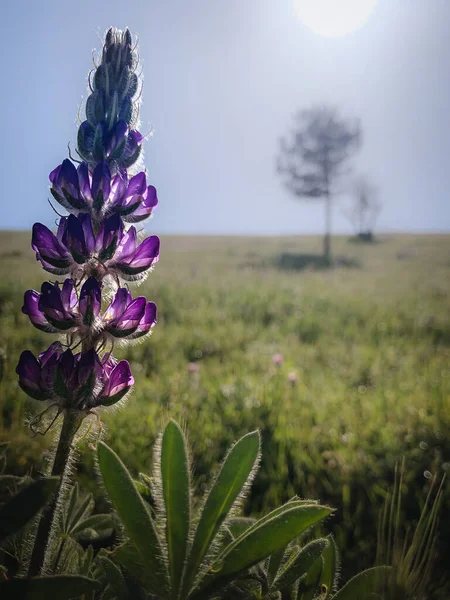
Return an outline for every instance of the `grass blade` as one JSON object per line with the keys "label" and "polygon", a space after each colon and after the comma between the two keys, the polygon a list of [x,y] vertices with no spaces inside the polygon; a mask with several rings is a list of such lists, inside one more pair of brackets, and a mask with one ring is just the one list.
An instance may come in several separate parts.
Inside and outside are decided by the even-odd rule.
{"label": "grass blade", "polygon": [[119,515],[128,534],[140,553],[148,571],[148,580],[152,582],[152,590],[165,598],[167,587],[167,573],[163,562],[160,542],[152,519],[148,509],[135,486],[129,472],[118,456],[104,443],[100,442],[98,446],[98,460],[101,473],[112,504]]}
{"label": "grass blade", "polygon": [[163,494],[166,517],[166,532],[172,593],[175,597],[178,592],[185,562],[190,525],[190,492],[189,467],[185,440],[179,425],[172,421],[167,425],[163,435],[161,450],[161,471]]}

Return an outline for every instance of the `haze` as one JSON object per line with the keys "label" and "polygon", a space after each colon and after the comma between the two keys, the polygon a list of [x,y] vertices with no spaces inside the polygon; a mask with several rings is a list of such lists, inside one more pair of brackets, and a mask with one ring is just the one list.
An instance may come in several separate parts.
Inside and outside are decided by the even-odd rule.
{"label": "haze", "polygon": [[[377,226],[378,231],[450,231],[448,192],[450,185],[450,70],[448,66],[450,6],[449,0],[380,0],[367,25],[344,38],[333,39],[316,36],[297,19],[292,0],[215,0],[169,0],[117,2],[79,0],[75,5],[53,0],[42,2],[9,1],[4,8],[0,44],[3,80],[0,106],[3,123],[3,142],[0,153],[3,175],[1,228],[29,229],[35,220],[49,224],[56,217],[47,203],[49,172],[62,160],[69,140],[75,148],[77,107],[85,95],[86,77],[91,65],[85,48],[100,47],[99,36],[111,25],[138,33],[145,76],[141,131],[154,133],[147,150],[145,162],[152,182],[157,188],[161,204],[147,228],[157,233],[201,233],[276,234],[321,232],[323,228],[323,206],[295,200],[283,188],[274,168],[279,137],[288,131],[294,111],[324,103],[338,105],[344,115],[360,117],[364,132],[364,145],[354,169],[368,174],[379,187],[384,207]],[[335,232],[351,231],[348,224],[336,205]]]}

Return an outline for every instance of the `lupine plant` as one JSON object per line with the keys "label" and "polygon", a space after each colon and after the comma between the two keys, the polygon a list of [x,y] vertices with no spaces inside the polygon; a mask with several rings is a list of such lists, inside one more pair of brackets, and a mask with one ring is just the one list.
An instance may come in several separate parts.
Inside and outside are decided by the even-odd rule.
{"label": "lupine plant", "polygon": [[92,415],[99,419],[99,409],[117,404],[127,396],[134,382],[128,362],[113,357],[114,343],[140,338],[148,334],[156,322],[156,305],[141,296],[133,298],[128,288],[128,282],[141,282],[159,257],[159,239],[154,235],[140,241],[136,226],[126,224],[139,222],[150,216],[157,203],[156,188],[147,184],[145,172],[133,173],[142,151],[143,137],[137,128],[140,92],[137,73],[138,61],[129,30],[123,32],[110,29],[106,36],[100,63],[90,78],[90,94],[86,102],[86,119],[78,128],[77,149],[78,159],[66,159],[50,173],[51,195],[70,215],[60,217],[56,234],[43,224],[35,223],[32,233],[32,247],[41,266],[57,280],[42,283],[41,291],[30,290],[25,293],[23,311],[37,329],[62,336],[36,358],[30,351],[23,352],[17,366],[20,387],[31,397],[47,405],[30,425],[37,432],[44,414],[51,410],[64,417],[52,469],[52,476],[62,477],[60,498],[55,496],[49,509],[40,519],[30,560],[29,575],[33,576],[48,569],[52,559],[51,530],[57,505],[61,504],[76,436],[85,418]]}
{"label": "lupine plant", "polygon": [[[49,476],[33,481],[2,475],[0,481],[0,544],[10,544],[8,552],[19,554],[23,565],[18,577],[9,577],[6,566],[0,592],[2,598],[54,598],[197,600],[209,598],[252,598],[310,600],[314,598],[343,600],[370,599],[386,578],[388,567],[381,566],[361,573],[336,592],[338,576],[337,550],[332,536],[314,537],[312,528],[331,515],[333,509],[316,501],[294,498],[258,521],[238,515],[260,460],[260,434],[256,431],[242,437],[229,451],[203,500],[193,490],[188,446],[182,428],[170,420],[155,447],[152,473],[134,480],[116,453],[103,442],[97,444],[98,471],[115,513],[96,515],[91,494],[83,494],[74,482],[75,451],[80,437],[88,434],[85,419],[101,424],[101,410],[123,402],[134,384],[128,361],[113,358],[114,345],[147,336],[157,321],[156,305],[141,296],[134,298],[127,284],[142,281],[159,258],[159,240],[155,235],[142,239],[134,224],[150,216],[157,203],[156,191],[138,168],[144,138],[137,129],[141,85],[137,75],[138,59],[129,31],[108,30],[99,63],[89,77],[90,93],[86,103],[86,120],[78,127],[77,158],[70,156],[50,173],[51,193],[55,201],[70,214],[60,216],[56,234],[40,222],[33,225],[32,246],[41,265],[53,277],[37,290],[26,291],[22,310],[35,328],[60,337],[37,357],[27,350],[22,353],[16,369],[21,389],[43,407],[29,423],[34,434],[43,433],[55,423],[61,423]],[[0,465],[6,448],[0,446]]]}

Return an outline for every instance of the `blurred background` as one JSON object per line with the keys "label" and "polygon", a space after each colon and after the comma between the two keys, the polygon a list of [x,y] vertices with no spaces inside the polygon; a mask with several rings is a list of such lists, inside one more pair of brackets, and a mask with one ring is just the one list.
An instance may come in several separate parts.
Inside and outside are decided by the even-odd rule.
{"label": "blurred background", "polygon": [[[405,460],[401,535],[417,521],[431,485],[450,469],[450,210],[448,206],[450,138],[449,2],[445,0],[214,0],[79,1],[75,4],[44,0],[40,3],[18,0],[3,7],[0,46],[3,80],[0,108],[3,120],[0,256],[0,440],[11,440],[7,466],[16,473],[38,471],[51,439],[31,436],[23,424],[35,408],[18,388],[14,368],[24,347],[40,353],[54,339],[33,329],[20,311],[24,290],[39,287],[44,278],[30,247],[30,229],[35,220],[50,225],[57,219],[48,203],[48,175],[67,155],[69,141],[73,152],[93,57],[108,26],[127,27],[138,37],[144,80],[140,130],[147,136],[145,163],[150,181],[158,190],[159,206],[145,230],[162,236],[161,262],[140,290],[158,304],[159,322],[150,340],[122,351],[135,375],[136,389],[126,408],[104,418],[109,442],[134,472],[148,469],[151,449],[160,426],[170,415],[181,420],[189,432],[200,490],[205,487],[231,441],[257,426],[263,433],[263,462],[245,510],[256,515],[295,495],[319,498],[337,507],[337,514],[327,524],[343,554],[343,579],[375,562],[379,517],[394,482],[394,467]],[[446,557],[450,548],[448,485],[442,503],[433,582],[435,598],[449,597]],[[86,445],[81,475],[87,483],[92,477],[92,453]]]}

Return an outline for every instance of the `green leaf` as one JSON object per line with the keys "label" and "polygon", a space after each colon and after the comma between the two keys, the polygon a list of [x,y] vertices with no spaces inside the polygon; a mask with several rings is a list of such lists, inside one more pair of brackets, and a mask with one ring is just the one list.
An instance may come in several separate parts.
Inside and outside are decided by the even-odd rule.
{"label": "green leaf", "polygon": [[120,517],[128,534],[140,553],[148,571],[148,578],[152,583],[151,592],[164,596],[167,588],[167,573],[163,562],[160,541],[150,514],[145,503],[138,492],[128,471],[118,456],[105,443],[101,442],[98,445],[98,458],[100,470],[107,490],[112,503]]}
{"label": "green leaf", "polygon": [[181,598],[186,597],[208,549],[239,494],[248,481],[259,455],[260,445],[260,439],[259,432],[255,431],[244,436],[231,448],[226,457],[219,473],[207,497],[195,535],[188,562]]}
{"label": "green leaf", "polygon": [[142,557],[136,547],[129,543],[123,545],[116,548],[112,556],[117,563],[118,563],[127,571],[139,582],[147,589],[152,589],[153,585],[153,580],[152,575],[143,563]]}
{"label": "green leaf", "polygon": [[16,578],[0,583],[0,597],[4,600],[16,600],[20,598],[22,600],[47,600],[51,598],[56,598],[59,600],[66,600],[79,597],[83,594],[94,592],[98,587],[98,582],[85,577],[73,575],[57,575],[26,579]]}
{"label": "green leaf", "polygon": [[326,517],[332,512],[331,508],[315,504],[309,504],[291,502],[276,510],[257,522],[223,551],[212,565],[200,589],[216,587],[215,579],[220,584],[227,582],[236,575],[256,564],[269,555],[284,547],[311,526]]}
{"label": "green leaf", "polygon": [[172,420],[167,426],[163,434],[161,450],[161,471],[163,494],[166,517],[166,537],[167,541],[172,594],[176,595],[180,586],[186,555],[190,524],[190,492],[189,469],[185,440],[181,428]]}
{"label": "green leaf", "polygon": [[342,588],[333,596],[333,600],[374,600],[378,595],[377,593],[383,585],[390,573],[392,567],[386,566],[378,566],[364,571],[358,574],[354,577]]}
{"label": "green leaf", "polygon": [[235,517],[226,520],[225,525],[229,532],[232,539],[233,540],[238,537],[255,524],[256,520],[254,518],[246,517]]}
{"label": "green leaf", "polygon": [[22,490],[10,499],[7,503],[0,507],[0,541],[12,534],[18,531],[33,517],[39,512],[57,489],[59,482],[59,476],[39,479]]}
{"label": "green leaf", "polygon": [[286,550],[286,548],[284,547],[276,551],[271,554],[267,568],[267,578],[270,586],[275,579],[282,560]]}
{"label": "green leaf", "polygon": [[92,494],[88,494],[82,502],[76,507],[74,507],[73,511],[70,515],[71,521],[69,525],[69,531],[73,532],[81,521],[82,523],[85,518],[92,513],[94,507],[94,503],[93,499]]}
{"label": "green leaf", "polygon": [[302,577],[306,575],[316,560],[320,558],[322,554],[331,543],[325,538],[321,538],[313,541],[304,546],[297,554],[291,557],[283,567],[282,571],[275,580],[271,589],[276,590],[282,590],[298,581]]}
{"label": "green leaf", "polygon": [[84,520],[78,523],[78,525],[71,530],[71,535],[74,535],[87,529],[92,529],[96,531],[101,531],[107,529],[111,529],[115,527],[115,522],[113,517],[109,514],[98,514],[87,518]]}
{"label": "green leaf", "polygon": [[312,564],[305,578],[301,579],[299,583],[298,591],[297,596],[297,600],[313,600],[316,596],[316,592],[319,585],[323,566],[323,562],[321,558],[319,558]]}
{"label": "green leaf", "polygon": [[99,559],[105,573],[108,585],[112,592],[112,596],[111,597],[117,600],[128,600],[129,596],[127,586],[119,567],[113,563],[110,559],[105,556],[103,556]]}
{"label": "green leaf", "polygon": [[321,584],[324,594],[324,600],[330,596],[337,583],[338,552],[335,541],[332,535],[327,536],[329,543],[322,553],[323,567],[321,578]]}

